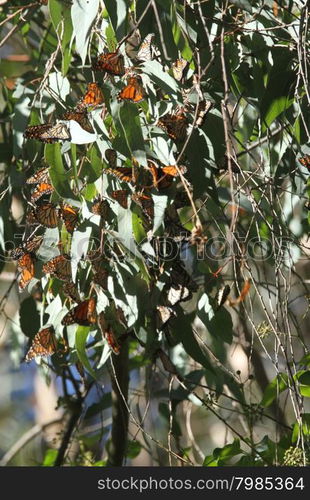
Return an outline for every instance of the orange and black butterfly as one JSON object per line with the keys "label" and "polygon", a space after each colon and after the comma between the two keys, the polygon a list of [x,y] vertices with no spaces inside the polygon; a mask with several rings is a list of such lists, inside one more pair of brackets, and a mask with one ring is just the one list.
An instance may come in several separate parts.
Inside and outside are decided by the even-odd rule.
{"label": "orange and black butterfly", "polygon": [[19,287],[23,290],[35,275],[35,270],[34,266],[35,262],[35,258],[34,254],[30,253],[26,253],[20,257],[17,262],[18,269],[21,273],[19,283]]}
{"label": "orange and black butterfly", "polygon": [[88,83],[86,92],[82,99],[79,101],[78,106],[79,108],[88,107],[93,107],[98,106],[104,103],[104,99],[103,94],[100,88],[96,82],[90,82],[92,83]]}
{"label": "orange and black butterfly", "polygon": [[111,325],[109,325],[105,331],[104,334],[105,337],[109,346],[113,352],[114,354],[119,355],[121,347],[118,341]]}
{"label": "orange and black butterfly", "polygon": [[88,114],[86,109],[75,108],[75,109],[68,111],[67,112],[63,114],[62,119],[65,120],[73,120],[77,122],[84,130],[90,133],[93,133],[93,128],[88,118]]}
{"label": "orange and black butterfly", "polygon": [[36,223],[40,224],[45,227],[50,228],[54,228],[58,226],[59,211],[55,204],[48,202],[42,202],[39,199],[39,203],[33,208],[30,211],[27,215],[27,222],[30,224]]}
{"label": "orange and black butterfly", "polygon": [[152,55],[153,57],[152,50],[152,41],[156,34],[152,33],[146,36],[142,42],[138,51],[137,56],[136,56],[138,60],[143,61],[148,61],[152,60]]}
{"label": "orange and black butterfly", "polygon": [[119,203],[123,208],[127,209],[128,207],[128,190],[115,190],[111,192],[111,197]]}
{"label": "orange and black butterfly", "polygon": [[71,136],[69,131],[66,125],[62,123],[58,123],[56,124],[45,124],[30,126],[27,127],[24,133],[24,137],[31,139],[35,139],[40,141],[44,143],[54,143],[60,141],[71,140]]}
{"label": "orange and black butterfly", "polygon": [[119,178],[119,180],[130,183],[135,183],[136,181],[136,170],[131,167],[119,167],[115,168],[109,168],[103,171],[105,172],[113,175]]}
{"label": "orange and black butterfly", "polygon": [[188,63],[185,59],[181,58],[178,58],[172,65],[172,70],[174,78],[178,81],[181,81],[183,76],[184,71]]}
{"label": "orange and black butterfly", "polygon": [[305,167],[310,171],[310,155],[306,155],[303,157],[299,158],[299,161],[301,165]]}
{"label": "orange and black butterfly", "polygon": [[52,185],[48,183],[43,183],[38,184],[36,188],[31,192],[31,202],[34,203],[42,197],[42,196],[50,194],[54,191],[54,189]]}
{"label": "orange and black butterfly", "polygon": [[[148,167],[152,175],[153,179],[153,186],[158,189],[164,189],[170,187],[173,181],[173,179],[179,175],[179,173],[176,166],[170,165],[161,167],[157,167],[154,162],[148,160]],[[186,172],[185,171],[185,167],[181,166],[183,167],[179,167],[182,173]]]}
{"label": "orange and black butterfly", "polygon": [[163,129],[172,140],[181,141],[185,140],[187,131],[188,121],[185,114],[183,112],[179,112],[175,114],[169,113],[161,117],[157,123],[157,126]]}
{"label": "orange and black butterfly", "polygon": [[25,357],[25,361],[28,362],[37,357],[45,356],[49,356],[55,353],[57,349],[57,344],[55,335],[55,331],[53,327],[54,326],[50,326],[41,330],[36,334],[28,351]]}
{"label": "orange and black butterfly", "polygon": [[70,234],[72,234],[77,225],[78,221],[78,209],[77,209],[66,203],[61,203],[60,206],[60,213],[64,221],[65,226],[67,230]]}
{"label": "orange and black butterfly", "polygon": [[127,85],[120,91],[117,97],[118,101],[124,100],[128,100],[132,102],[137,103],[143,100],[144,98],[144,90],[142,84],[141,78],[137,76],[131,76],[133,77],[129,77],[127,81]]}
{"label": "orange and black butterfly", "polygon": [[92,296],[92,298],[82,301],[65,315],[61,322],[64,325],[70,325],[76,323],[83,326],[87,326],[96,323],[97,319],[96,306],[96,298]]}
{"label": "orange and black butterfly", "polygon": [[107,201],[100,198],[97,198],[94,202],[91,208],[91,210],[93,214],[101,216],[104,220],[107,216],[109,211],[109,205]]}
{"label": "orange and black butterfly", "polygon": [[117,52],[112,52],[110,53],[103,53],[99,55],[97,59],[92,66],[93,70],[106,72],[113,75],[120,76],[124,75],[125,71],[124,62],[124,56]]}
{"label": "orange and black butterfly", "polygon": [[27,253],[32,253],[36,252],[42,243],[43,239],[43,236],[32,236],[25,241],[20,245],[11,251],[11,256],[13,260],[17,260],[18,259]]}
{"label": "orange and black butterfly", "polygon": [[27,185],[28,184],[32,184],[49,183],[50,180],[49,175],[49,170],[47,167],[43,167],[35,172],[31,177],[26,180]]}
{"label": "orange and black butterfly", "polygon": [[76,286],[72,281],[66,281],[63,286],[63,290],[64,294],[69,296],[72,300],[78,303],[82,301],[81,300]]}
{"label": "orange and black butterfly", "polygon": [[55,257],[43,265],[43,272],[49,274],[56,276],[59,279],[63,281],[69,281],[71,278],[71,264],[70,257],[64,253],[63,255],[59,255]]}

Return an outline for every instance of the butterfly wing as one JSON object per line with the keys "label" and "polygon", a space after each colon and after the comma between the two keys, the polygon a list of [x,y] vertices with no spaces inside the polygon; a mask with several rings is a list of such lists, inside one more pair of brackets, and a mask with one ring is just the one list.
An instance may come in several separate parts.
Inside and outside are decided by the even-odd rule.
{"label": "butterfly wing", "polygon": [[170,114],[168,113],[160,118],[156,125],[164,130],[171,139],[178,141],[183,141],[186,137],[187,126],[188,124],[187,119],[184,113],[174,114]]}
{"label": "butterfly wing", "polygon": [[156,36],[154,35],[156,34],[152,33],[146,36],[140,46],[139,50],[137,54],[137,59],[141,61],[148,61],[152,60],[152,39]]}
{"label": "butterfly wing", "polygon": [[104,53],[99,55],[97,59],[92,66],[95,71],[101,71],[106,72],[113,75],[119,76],[124,75],[125,71],[124,63],[124,59],[122,55],[117,52],[113,52],[109,53]]}
{"label": "butterfly wing", "polygon": [[41,182],[43,183],[38,184],[36,188],[32,191],[31,196],[31,202],[35,203],[35,202],[43,196],[46,195],[51,194],[54,190],[53,186],[51,184]]}
{"label": "butterfly wing", "polygon": [[48,228],[54,228],[58,226],[58,221],[59,211],[53,203],[47,202],[38,204],[34,210],[33,215],[37,222],[42,225]]}
{"label": "butterfly wing", "polygon": [[93,107],[101,105],[104,101],[104,98],[102,92],[100,88],[96,82],[92,82],[88,84],[86,93],[84,95],[79,104],[79,106],[84,107],[88,107],[92,106]]}
{"label": "butterfly wing", "polygon": [[26,184],[30,184],[49,183],[49,172],[48,168],[44,167],[35,172],[31,177],[26,180]]}
{"label": "butterfly wing", "polygon": [[20,276],[19,285],[20,289],[24,289],[31,280],[35,275],[35,271],[34,267],[35,257],[30,253],[26,253],[20,257],[17,262],[18,268],[21,274]]}
{"label": "butterfly wing", "polygon": [[128,80],[127,86],[122,89],[117,98],[119,101],[124,100],[128,100],[135,103],[141,102],[144,98],[144,90],[141,81],[138,77],[130,77]]}
{"label": "butterfly wing", "polygon": [[68,204],[62,203],[60,206],[61,215],[64,221],[65,226],[67,230],[70,234],[73,234],[75,228],[76,228],[78,221],[78,210],[70,205]]}
{"label": "butterfly wing", "polygon": [[62,116],[63,120],[73,120],[77,122],[84,130],[90,133],[94,133],[93,128],[88,118],[88,114],[85,108],[83,111],[76,108],[74,110],[70,111],[68,111]]}
{"label": "butterfly wing", "polygon": [[43,329],[36,334],[28,351],[25,357],[25,361],[28,362],[37,357],[45,356],[49,356],[55,353],[57,349],[57,344],[56,340],[55,333],[53,326]]}
{"label": "butterfly wing", "polygon": [[71,263],[69,255],[58,255],[43,265],[43,273],[50,274],[55,276],[59,279],[63,281],[69,281],[71,278]]}
{"label": "butterfly wing", "polygon": [[299,158],[299,161],[301,165],[305,167],[310,171],[310,155],[306,155],[303,157]]}
{"label": "butterfly wing", "polygon": [[172,70],[174,78],[178,81],[181,81],[183,76],[184,71],[188,63],[185,59],[181,58],[178,58],[172,65]]}
{"label": "butterfly wing", "polygon": [[135,170],[134,170],[130,167],[119,167],[112,169],[113,168],[108,168],[104,171],[106,172],[113,175],[113,176],[117,177],[122,181],[130,183],[134,183],[136,179],[135,178]]}
{"label": "butterfly wing", "polygon": [[128,190],[115,190],[111,192],[111,197],[119,203],[123,208],[127,209],[128,207]]}
{"label": "butterfly wing", "polygon": [[67,326],[76,323],[83,326],[87,326],[96,322],[97,317],[96,310],[96,299],[93,297],[82,302],[81,302],[66,314],[62,320],[62,324]]}

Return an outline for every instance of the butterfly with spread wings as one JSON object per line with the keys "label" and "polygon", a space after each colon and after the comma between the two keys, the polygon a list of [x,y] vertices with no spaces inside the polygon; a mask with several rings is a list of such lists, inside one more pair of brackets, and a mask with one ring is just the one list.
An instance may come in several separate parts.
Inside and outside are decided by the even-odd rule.
{"label": "butterfly with spread wings", "polygon": [[94,61],[92,66],[93,70],[105,72],[116,76],[120,76],[124,75],[125,71],[124,63],[124,59],[123,55],[117,52],[104,53],[100,54],[96,60]]}
{"label": "butterfly with spread wings", "polygon": [[96,300],[95,296],[81,302],[67,313],[62,320],[61,323],[66,326],[76,323],[83,326],[88,326],[92,324],[96,323],[97,319],[96,306]]}
{"label": "butterfly with spread wings", "polygon": [[141,102],[144,98],[144,89],[142,85],[142,81],[140,77],[136,76],[130,76],[127,81],[127,85],[120,91],[117,97],[118,101],[122,101],[125,100],[137,103]]}
{"label": "butterfly with spread wings", "polygon": [[157,126],[163,129],[167,134],[170,138],[176,141],[184,141],[186,137],[187,131],[188,121],[186,116],[183,111],[178,111],[180,112],[174,114],[168,113],[161,117],[157,122]]}
{"label": "butterfly with spread wings", "polygon": [[78,290],[76,286],[71,280],[67,281],[63,284],[63,290],[64,294],[69,296],[73,301],[77,303],[81,302],[80,296]]}
{"label": "butterfly with spread wings", "polygon": [[104,103],[104,99],[103,94],[97,82],[90,82],[87,86],[87,90],[83,97],[79,102],[78,104],[78,108],[81,109],[91,107],[95,107],[100,105]]}
{"label": "butterfly with spread wings", "polygon": [[36,357],[49,356],[53,354],[57,351],[57,344],[56,340],[54,327],[50,326],[43,329],[38,332],[35,336],[27,353],[25,357],[25,361],[29,362]]}
{"label": "butterfly with spread wings", "polygon": [[63,254],[64,255],[59,255],[55,257],[43,265],[43,272],[55,276],[59,279],[63,281],[70,281],[72,273],[71,272],[71,260],[69,255]]}
{"label": "butterfly with spread wings", "polygon": [[67,141],[65,140],[71,141],[71,136],[67,126],[63,123],[60,122],[56,124],[44,124],[29,126],[26,129],[24,133],[24,138],[35,139],[44,143],[54,143],[60,141]]}

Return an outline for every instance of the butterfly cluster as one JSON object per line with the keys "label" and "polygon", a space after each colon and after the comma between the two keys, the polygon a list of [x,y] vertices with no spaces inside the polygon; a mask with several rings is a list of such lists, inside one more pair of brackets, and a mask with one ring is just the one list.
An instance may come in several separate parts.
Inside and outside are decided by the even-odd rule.
{"label": "butterfly cluster", "polygon": [[[157,241],[152,233],[156,209],[153,196],[171,196],[171,202],[165,218],[168,236],[177,239],[184,228],[176,214],[174,223],[172,213],[189,202],[184,192],[183,183],[190,185],[185,164],[164,164],[148,149],[146,162],[142,165],[134,158],[123,159],[113,146],[101,151],[103,164],[102,177],[108,186],[100,192],[98,187],[93,201],[87,193],[88,212],[99,218],[100,244],[95,244],[84,257],[88,271],[82,281],[74,269],[70,249],[71,239],[76,229],[83,231],[87,224],[80,209],[61,197],[51,175],[49,166],[40,167],[25,180],[29,195],[25,231],[22,242],[10,255],[16,260],[19,273],[19,287],[22,291],[36,279],[43,277],[50,287],[43,292],[60,293],[69,310],[65,311],[60,325],[64,330],[71,325],[98,327],[114,354],[119,354],[121,347],[121,337],[118,331],[119,324],[126,331],[126,320],[120,308],[113,308],[112,320],[101,312],[97,313],[97,291],[108,291],[108,282],[112,267],[103,250],[106,230],[110,228],[116,214],[122,210],[131,211],[137,215],[148,236],[151,246],[156,247]],[[98,109],[102,120],[108,115],[105,125],[112,145],[117,132],[109,117],[110,107],[128,102],[140,105],[148,99],[143,72],[143,65],[160,55],[154,44],[155,35],[151,33],[144,38],[134,57],[133,65],[126,67],[127,60],[119,47],[113,51],[100,53],[92,62],[92,69],[95,81],[87,82],[84,94],[76,99],[74,107],[67,109],[55,120],[37,125],[29,125],[24,132],[24,138],[50,144],[72,140],[70,122],[77,122],[84,131],[93,133],[93,119]],[[189,300],[198,288],[178,257],[170,266],[166,266],[166,272],[154,272],[147,257],[146,262],[147,272],[156,279],[163,273],[165,286],[161,303],[154,312],[162,318],[160,328],[165,328],[176,314],[176,309],[181,302]],[[153,125],[178,151],[188,136],[190,106],[186,94],[183,104],[161,114]],[[58,352],[58,332],[53,326],[45,325],[34,337],[25,358],[27,362],[36,357],[49,356]],[[92,161],[85,150],[84,155],[73,180],[73,159],[67,166],[66,176],[75,195],[81,198],[86,193],[83,179],[87,174],[87,167]],[[59,228],[58,254],[40,264],[41,247],[44,243],[47,231]],[[188,61],[180,57],[167,69],[177,82],[182,83],[186,80]],[[116,240],[112,246],[109,242],[109,254],[121,260],[123,256],[122,247]],[[203,100],[199,105],[196,123],[202,123],[208,108]],[[158,97],[163,98],[162,90],[157,86]],[[155,251],[156,266],[160,259]],[[103,84],[98,83],[103,74]]]}

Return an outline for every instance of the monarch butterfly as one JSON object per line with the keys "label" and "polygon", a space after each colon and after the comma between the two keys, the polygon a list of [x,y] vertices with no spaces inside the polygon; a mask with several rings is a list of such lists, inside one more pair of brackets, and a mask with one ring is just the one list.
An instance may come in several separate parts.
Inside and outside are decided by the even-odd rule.
{"label": "monarch butterfly", "polygon": [[20,257],[17,262],[17,264],[18,268],[21,273],[20,279],[19,282],[19,287],[23,290],[26,286],[31,280],[34,277],[35,273],[34,267],[35,257],[32,253],[26,253]]}
{"label": "monarch butterfly", "polygon": [[67,313],[64,317],[61,322],[64,325],[70,325],[76,323],[80,325],[85,326],[96,323],[97,318],[96,307],[96,297],[91,298],[86,300],[80,303]]}
{"label": "monarch butterfly", "polygon": [[78,222],[78,210],[70,205],[65,203],[61,203],[60,206],[60,212],[64,222],[66,228],[69,233],[72,234]]}
{"label": "monarch butterfly", "polygon": [[120,91],[117,97],[118,101],[124,100],[128,100],[137,103],[143,100],[144,98],[144,91],[140,77],[132,76],[134,77],[129,77],[127,81],[127,85]]}
{"label": "monarch butterfly", "polygon": [[142,209],[142,211],[146,214],[149,219],[153,220],[154,216],[154,202],[152,197],[148,195],[146,195],[142,193],[133,193],[131,197],[133,201],[139,205]]}
{"label": "monarch butterfly", "polygon": [[152,33],[146,36],[142,42],[138,51],[137,56],[136,56],[138,60],[143,61],[148,61],[152,60],[152,41],[156,34]]}
{"label": "monarch butterfly", "polygon": [[122,55],[117,52],[112,52],[110,53],[103,53],[99,55],[97,59],[92,66],[93,70],[98,71],[103,71],[113,75],[119,76],[124,75],[125,71],[124,63],[124,59],[123,55]]}
{"label": "monarch butterfly", "polygon": [[43,273],[50,274],[55,276],[59,279],[63,281],[69,281],[71,278],[71,266],[70,257],[66,254],[62,254],[64,255],[59,255],[55,257],[43,265]]}
{"label": "monarch butterfly", "polygon": [[48,168],[44,167],[35,172],[31,177],[26,180],[26,184],[30,184],[49,183],[50,179],[49,176],[49,172]]}
{"label": "monarch butterfly", "polygon": [[116,168],[117,164],[117,154],[115,150],[113,149],[107,149],[105,152],[105,156],[109,164],[110,168]]}
{"label": "monarch butterfly", "polygon": [[103,105],[104,99],[102,92],[100,88],[96,82],[92,82],[87,84],[87,90],[83,97],[78,104],[79,108],[86,107]]}
{"label": "monarch butterfly", "polygon": [[63,290],[64,294],[69,296],[72,300],[78,303],[81,301],[80,298],[78,291],[75,285],[72,281],[66,281],[63,286]]}
{"label": "monarch butterfly", "polygon": [[306,155],[303,157],[299,158],[299,161],[301,165],[305,167],[310,171],[310,155]]}
{"label": "monarch butterfly", "polygon": [[43,240],[43,236],[34,236],[29,238],[24,242],[20,245],[11,251],[11,256],[13,260],[17,260],[18,259],[27,253],[32,253],[36,251],[40,246],[41,245]]}
{"label": "monarch butterfly", "polygon": [[169,113],[161,117],[159,121],[157,122],[157,126],[161,128],[166,132],[168,136],[174,140],[178,141],[182,141],[186,138],[186,134],[188,123],[186,116],[183,112],[181,112],[174,114]]}
{"label": "monarch butterfly", "polygon": [[107,201],[99,198],[95,200],[91,208],[91,210],[93,214],[101,216],[104,220],[107,217],[109,209],[109,205]]}
{"label": "monarch butterfly", "polygon": [[115,190],[111,192],[111,197],[119,203],[123,208],[127,209],[128,207],[128,190]]}
{"label": "monarch butterfly", "polygon": [[106,169],[105,172],[109,173],[117,177],[122,181],[130,183],[135,183],[136,179],[136,170],[130,167],[118,167],[113,169],[111,168]]}
{"label": "monarch butterfly", "polygon": [[54,143],[60,141],[71,140],[71,136],[69,131],[66,125],[62,123],[55,124],[44,124],[31,126],[27,127],[24,133],[24,137],[31,139],[35,139],[45,143]]}
{"label": "monarch butterfly", "polygon": [[178,81],[181,81],[183,76],[184,71],[188,63],[189,62],[182,58],[178,58],[172,65],[172,70],[174,78]]}
{"label": "monarch butterfly", "polygon": [[[148,166],[153,178],[153,186],[158,189],[163,189],[168,188],[172,184],[173,178],[178,176],[179,174],[178,170],[177,170],[176,166],[171,165],[160,167],[156,167],[155,163],[149,160],[148,162]],[[186,167],[180,165],[179,169],[183,174],[186,170]]]}
{"label": "monarch butterfly", "polygon": [[31,196],[31,202],[35,202],[39,199],[44,195],[46,195],[51,194],[54,190],[53,186],[51,184],[41,182],[43,183],[38,184],[36,188],[32,191]]}
{"label": "monarch butterfly", "polygon": [[56,340],[54,327],[50,326],[41,330],[36,334],[28,351],[25,357],[25,362],[30,362],[33,358],[43,356],[49,356],[55,353],[57,349],[57,344]]}
{"label": "monarch butterfly", "polygon": [[105,331],[104,334],[105,337],[109,346],[113,352],[114,354],[119,355],[121,347],[118,341],[111,325],[109,325]]}
{"label": "monarch butterfly", "polygon": [[27,216],[27,222],[31,224],[35,222],[40,224],[48,228],[53,228],[57,227],[58,223],[59,211],[55,204],[48,202],[40,202],[36,205],[37,206],[30,211]]}
{"label": "monarch butterfly", "polygon": [[216,306],[215,310],[217,310],[225,303],[231,290],[229,285],[226,285],[220,289],[217,293],[215,299],[216,302]]}
{"label": "monarch butterfly", "polygon": [[84,130],[90,133],[93,133],[93,129],[91,124],[89,121],[87,111],[88,110],[84,109],[75,108],[75,109],[68,111],[67,112],[63,114],[62,119],[65,120],[73,120],[77,122]]}

